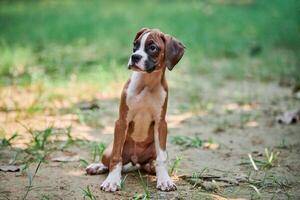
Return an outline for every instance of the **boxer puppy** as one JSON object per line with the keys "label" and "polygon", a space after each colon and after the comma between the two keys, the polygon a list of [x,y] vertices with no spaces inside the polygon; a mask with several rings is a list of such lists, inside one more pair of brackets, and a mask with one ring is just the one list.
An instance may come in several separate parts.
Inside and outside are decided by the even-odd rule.
{"label": "boxer puppy", "polygon": [[131,77],[124,86],[121,96],[119,111],[119,119],[115,122],[114,137],[113,143],[105,150],[102,159],[102,163],[90,164],[86,169],[87,174],[91,175],[104,173],[109,171],[108,176],[101,186],[101,190],[113,192],[120,188],[122,166],[131,163],[142,168],[142,169],[151,174],[156,174],[157,178],[157,188],[163,191],[171,191],[176,190],[176,186],[168,174],[166,146],[167,134],[167,124],[165,119],[166,115],[168,98],[168,88],[165,76],[166,68],[172,70],[182,57],[184,53],[184,45],[179,41],[173,37],[163,33],[157,29],[142,28],[136,35],[133,44],[133,52],[128,63],[128,68],[133,71]]}

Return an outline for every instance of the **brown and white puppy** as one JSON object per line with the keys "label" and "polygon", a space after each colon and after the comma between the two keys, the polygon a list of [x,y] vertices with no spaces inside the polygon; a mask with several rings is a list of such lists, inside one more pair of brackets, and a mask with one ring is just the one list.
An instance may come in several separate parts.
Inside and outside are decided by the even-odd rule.
{"label": "brown and white puppy", "polygon": [[86,168],[87,174],[100,174],[109,171],[108,176],[101,186],[102,190],[114,192],[120,187],[122,166],[124,168],[126,164],[131,163],[136,166],[139,166],[147,172],[157,176],[157,188],[164,191],[169,191],[176,190],[176,187],[168,174],[167,163],[166,142],[167,138],[167,124],[165,119],[166,115],[168,96],[168,88],[165,76],[165,71],[167,67],[170,71],[179,62],[184,53],[184,45],[175,38],[165,34],[157,29],[152,29],[142,28],[136,35],[134,39],[133,53],[129,59],[128,68],[133,70],[131,77],[125,85],[121,96],[119,112],[119,119],[115,122],[114,141],[105,151],[102,158],[102,163],[91,164]]}

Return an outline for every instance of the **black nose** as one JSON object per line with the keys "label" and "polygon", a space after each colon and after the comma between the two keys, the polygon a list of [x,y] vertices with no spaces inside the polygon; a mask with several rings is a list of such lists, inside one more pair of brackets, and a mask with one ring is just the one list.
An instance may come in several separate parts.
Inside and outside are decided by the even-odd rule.
{"label": "black nose", "polygon": [[131,59],[133,63],[137,63],[141,60],[142,56],[137,54],[133,54],[131,57]]}

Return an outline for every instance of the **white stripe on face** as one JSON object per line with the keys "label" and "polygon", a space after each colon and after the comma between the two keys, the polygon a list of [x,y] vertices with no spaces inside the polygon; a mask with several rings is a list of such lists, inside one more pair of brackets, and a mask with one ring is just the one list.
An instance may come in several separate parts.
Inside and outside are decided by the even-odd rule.
{"label": "white stripe on face", "polygon": [[[145,44],[148,37],[150,33],[151,32],[146,33],[142,36],[140,44],[139,49],[132,54],[137,54],[143,57],[141,59],[137,64],[136,62],[136,66],[140,68],[140,69],[144,71],[145,69],[145,63],[148,58],[148,56],[146,52],[145,51]],[[131,58],[130,56],[129,65],[133,64],[132,63]]]}

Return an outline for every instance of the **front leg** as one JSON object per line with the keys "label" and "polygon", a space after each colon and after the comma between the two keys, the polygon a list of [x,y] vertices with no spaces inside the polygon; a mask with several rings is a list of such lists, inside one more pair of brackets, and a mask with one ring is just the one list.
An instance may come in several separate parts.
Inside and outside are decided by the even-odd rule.
{"label": "front leg", "polygon": [[177,189],[175,184],[173,182],[168,173],[167,162],[166,142],[167,134],[167,124],[165,120],[161,120],[158,125],[155,126],[155,138],[156,160],[156,167],[157,185],[157,189],[159,189],[163,191],[173,191]]}
{"label": "front leg", "polygon": [[123,147],[125,142],[127,130],[127,124],[126,120],[119,119],[115,124],[114,137],[113,147],[109,168],[109,172],[108,176],[101,186],[101,189],[105,191],[112,192],[116,191],[116,190],[120,189],[121,181],[122,161],[122,155]]}

